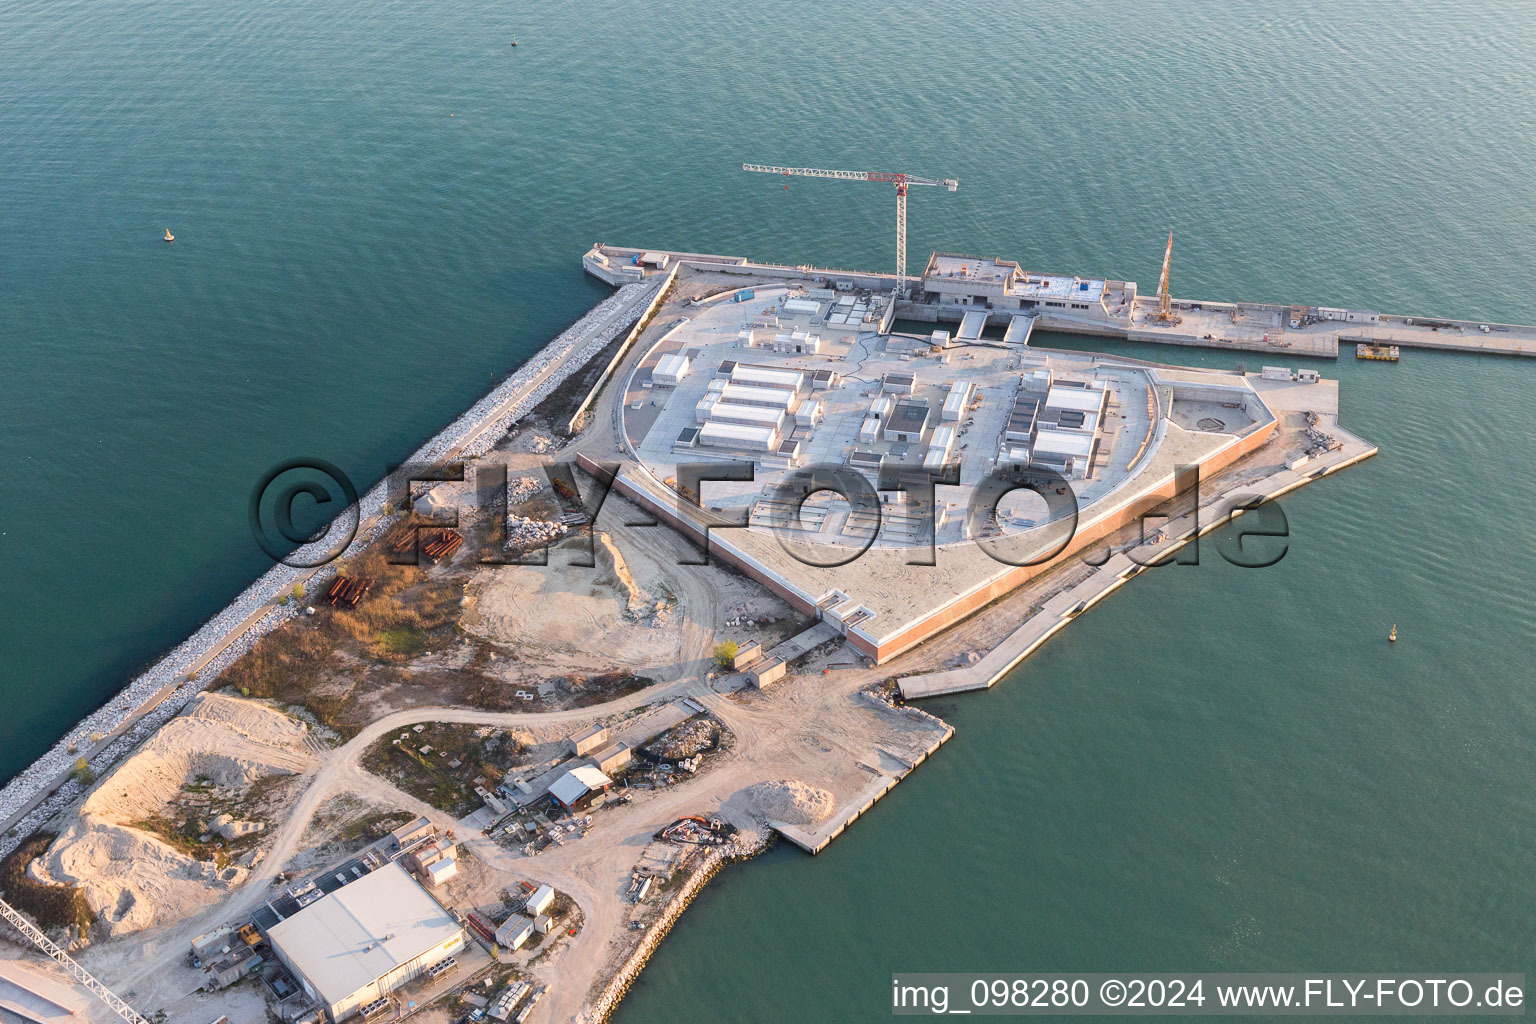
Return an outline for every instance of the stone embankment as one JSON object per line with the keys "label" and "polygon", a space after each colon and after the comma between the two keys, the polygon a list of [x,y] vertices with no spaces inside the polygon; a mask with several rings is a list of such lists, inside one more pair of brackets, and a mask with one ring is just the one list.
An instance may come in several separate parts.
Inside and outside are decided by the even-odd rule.
{"label": "stone embankment", "polygon": [[765,833],[741,832],[730,845],[708,851],[647,930],[637,947],[609,980],[597,997],[576,1018],[579,1024],[604,1024],[669,931],[709,880],[727,863],[755,856],[767,847],[769,838]]}
{"label": "stone embankment", "polygon": [[[276,564],[188,638],[134,680],[105,705],[80,721],[49,751],[11,779],[0,793],[0,857],[11,852],[20,841],[77,798],[83,789],[69,774],[77,759],[83,756],[98,775],[177,713],[211,680],[247,651],[261,637],[298,612],[298,605],[274,603],[300,581],[312,590],[335,572],[329,565],[316,569],[296,568]],[[436,463],[481,456],[490,450],[516,421],[526,415],[579,368],[614,341],[642,311],[661,282],[655,279],[626,286],[591,310],[461,416],[416,451],[407,462]],[[342,557],[353,555],[389,524],[382,513],[392,491],[389,480],[381,480],[337,519],[365,524]],[[325,553],[332,545],[329,534],[295,553],[295,562]]]}

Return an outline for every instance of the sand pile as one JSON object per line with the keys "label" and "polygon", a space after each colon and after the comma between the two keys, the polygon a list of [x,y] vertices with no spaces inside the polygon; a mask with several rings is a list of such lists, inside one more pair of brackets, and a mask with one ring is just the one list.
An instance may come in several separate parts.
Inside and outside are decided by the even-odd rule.
{"label": "sand pile", "polygon": [[756,813],[769,820],[792,825],[811,825],[824,820],[833,812],[833,797],[831,793],[797,780],[779,780],[757,784],[749,790],[751,806]]}
{"label": "sand pile", "polygon": [[[112,937],[183,918],[207,906],[244,880],[248,870],[232,865],[220,870],[213,862],[192,858],[133,825],[144,820],[174,817],[180,810],[172,805],[189,782],[237,800],[258,778],[307,772],[316,764],[302,723],[252,702],[205,693],[99,782],[44,857],[31,866],[39,878],[77,885]],[[227,836],[255,830],[256,824],[236,821],[225,813],[219,832]]]}
{"label": "sand pile", "polygon": [[631,617],[640,618],[649,613],[653,602],[649,595],[637,585],[622,553],[609,535],[604,532],[597,532],[594,547],[595,562],[598,573],[605,578],[614,582],[626,600],[626,611]]}

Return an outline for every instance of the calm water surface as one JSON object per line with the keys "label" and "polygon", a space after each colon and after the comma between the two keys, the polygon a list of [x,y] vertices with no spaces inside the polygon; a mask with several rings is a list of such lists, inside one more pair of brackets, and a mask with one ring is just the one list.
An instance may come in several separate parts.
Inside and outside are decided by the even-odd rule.
{"label": "calm water surface", "polygon": [[[0,570],[9,613],[0,617],[0,774],[15,771],[265,568],[244,521],[249,487],[277,460],[315,454],[370,482],[607,292],[579,272],[578,255],[596,239],[838,266],[890,266],[892,197],[881,187],[743,175],[742,160],[957,176],[960,192],[914,191],[909,247],[1009,255],[1034,268],[1155,280],[1164,232],[1176,228],[1175,291],[1198,297],[1312,302],[1535,323],[1529,252],[1536,233],[1534,24],[1527,5],[1370,2],[899,5],[658,2],[644,5],[357,2],[12,2],[0,6]],[[681,1006],[736,1021],[832,1020],[882,1020],[892,970],[1531,970],[1536,918],[1531,671],[1536,364],[1410,352],[1400,366],[1317,364],[1343,380],[1345,423],[1383,447],[1376,460],[1284,499],[1294,536],[1279,566],[1246,572],[1215,558],[1143,577],[1073,625],[993,691],[933,705],[959,729],[955,740],[816,860],[783,849],[718,878],[669,938],[618,1016],[624,1023],[675,1019]],[[1230,356],[1111,345],[1142,357],[1231,366]]]}

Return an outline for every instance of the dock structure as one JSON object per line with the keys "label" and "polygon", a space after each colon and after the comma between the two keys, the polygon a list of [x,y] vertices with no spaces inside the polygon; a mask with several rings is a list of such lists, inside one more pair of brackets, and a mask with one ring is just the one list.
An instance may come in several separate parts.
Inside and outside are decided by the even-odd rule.
{"label": "dock structure", "polygon": [[1379,449],[1338,426],[1336,416],[1329,416],[1322,425],[1342,442],[1337,449],[1315,457],[1295,460],[1293,466],[1281,468],[1259,481],[1236,484],[1207,497],[1199,507],[1167,521],[1151,540],[1131,545],[1111,555],[1088,579],[1051,597],[1007,638],[973,664],[953,670],[924,673],[902,678],[897,684],[903,699],[913,700],[989,688],[1075,618],[1131,579],[1189,543],[1243,514],[1244,507],[1257,499],[1271,501],[1310,482],[1373,456]]}
{"label": "dock structure", "polygon": [[935,252],[919,278],[860,271],[760,263],[739,257],[628,248],[598,244],[583,256],[583,269],[611,285],[631,283],[685,264],[704,270],[759,280],[814,278],[833,288],[897,293],[898,299],[887,308],[883,332],[893,319],[960,323],[959,337],[981,334],[977,323],[1018,330],[1021,313],[1032,317],[1029,327],[1142,342],[1326,359],[1338,358],[1341,346],[1359,343],[1513,356],[1536,356],[1536,326],[1290,304],[1169,298],[1168,320],[1161,319],[1158,296],[1140,296],[1136,283],[1099,277],[1031,272],[1008,260]]}
{"label": "dock structure", "polygon": [[812,855],[819,853],[928,757],[954,735],[954,727],[915,709],[906,709],[907,714],[928,719],[939,728],[929,743],[909,757],[882,748],[872,752],[858,763],[872,775],[871,781],[835,810],[825,821],[813,826],[794,825],[778,821],[769,821],[770,827],[781,836]]}

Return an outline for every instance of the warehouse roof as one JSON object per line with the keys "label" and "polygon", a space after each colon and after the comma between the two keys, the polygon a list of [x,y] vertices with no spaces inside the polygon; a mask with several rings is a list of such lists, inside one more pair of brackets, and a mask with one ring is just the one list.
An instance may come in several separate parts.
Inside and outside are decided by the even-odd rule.
{"label": "warehouse roof", "polygon": [[598,769],[588,764],[569,771],[558,779],[550,788],[550,794],[566,806],[570,806],[589,792],[611,784],[612,780]]}
{"label": "warehouse roof", "polygon": [[398,967],[461,933],[461,927],[398,863],[391,863],[303,908],[298,913],[266,929],[267,938],[279,954],[303,973],[327,1003],[336,1004]]}
{"label": "warehouse roof", "polygon": [[917,400],[897,402],[889,421],[887,429],[904,432],[921,432],[926,425],[930,414],[930,407],[926,401]]}

